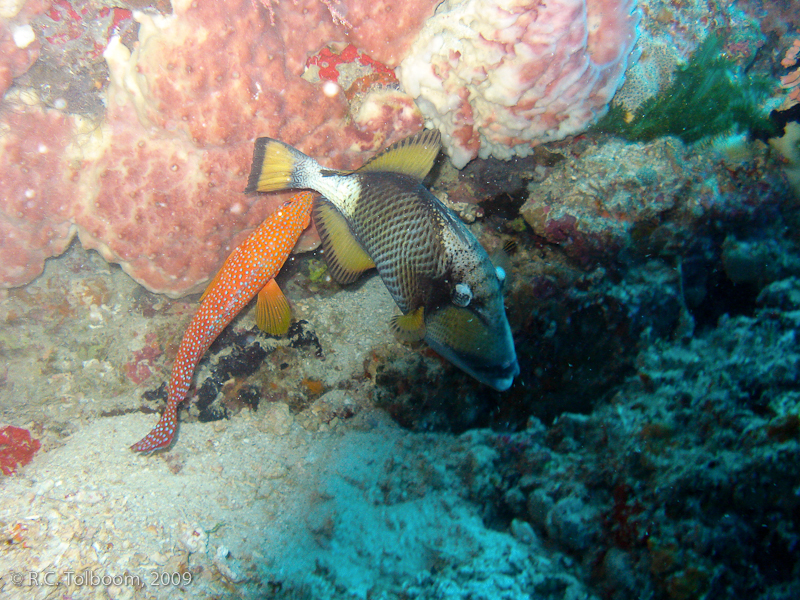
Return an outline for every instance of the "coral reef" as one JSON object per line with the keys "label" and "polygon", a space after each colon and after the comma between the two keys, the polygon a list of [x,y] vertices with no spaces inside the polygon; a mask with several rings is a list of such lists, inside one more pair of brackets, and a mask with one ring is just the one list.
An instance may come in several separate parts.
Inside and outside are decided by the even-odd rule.
{"label": "coral reef", "polygon": [[70,159],[69,151],[75,125],[73,119],[56,111],[27,107],[23,110],[16,110],[0,113],[0,180],[4,181],[0,200],[0,233],[4,242],[0,247],[0,280],[5,288],[26,283],[41,272],[45,258],[63,253],[74,234],[74,228],[70,220],[71,203],[80,195],[75,178],[79,170]]}
{"label": "coral reef", "polygon": [[[785,202],[786,187],[772,175],[768,192],[755,185],[755,178],[768,177],[769,171],[762,161],[728,166],[715,156],[693,152],[676,138],[660,138],[651,142],[632,144],[609,138],[598,144],[573,145],[573,153],[552,168],[545,182],[530,184],[527,199],[519,211],[535,234],[555,245],[571,259],[586,268],[599,264],[608,265],[657,253],[675,257],[708,234],[708,225],[713,218],[724,218],[729,223],[741,224],[752,218],[768,219],[771,210]],[[693,230],[696,234],[687,236],[686,230]],[[697,236],[697,228],[705,232]]]}
{"label": "coral reef", "polygon": [[347,120],[355,124],[359,131],[365,132],[365,138],[375,147],[385,146],[397,133],[397,128],[409,129],[413,123],[422,128],[422,115],[408,95],[401,91],[394,70],[357,49],[353,44],[338,50],[327,46],[308,59],[303,79],[320,86],[326,96],[343,96],[347,103]]}
{"label": "coral reef", "polygon": [[[704,0],[683,0],[679,2],[641,2],[640,34],[633,52],[635,58],[625,74],[625,80],[612,101],[612,111],[625,124],[632,123],[633,128],[642,127],[642,111],[645,104],[651,105],[658,96],[663,100],[643,121],[656,120],[662,112],[680,115],[682,109],[691,117],[698,115],[696,119],[686,118],[687,128],[719,116],[715,113],[699,115],[704,106],[715,107],[718,100],[723,108],[718,114],[727,116],[729,106],[742,96],[749,83],[746,75],[763,71],[766,65],[762,64],[773,41],[765,38],[760,27],[765,19],[759,2],[715,3],[712,11]],[[706,60],[697,70],[696,79],[682,86],[675,84],[690,60],[712,35],[716,41],[716,52],[706,57],[717,61]],[[669,133],[680,134],[679,122]],[[692,92],[707,91],[694,99]],[[664,134],[663,126],[655,135]],[[727,86],[725,77],[732,80]]]}
{"label": "coral reef", "polygon": [[763,0],[760,2],[747,3],[752,6],[752,12],[756,13],[760,19],[760,27],[764,34],[775,33],[780,36],[786,34],[788,30],[800,30],[800,15],[796,9],[796,6],[792,0]]}
{"label": "coral reef", "polygon": [[[44,259],[62,252],[76,232],[85,247],[95,249],[148,288],[174,297],[200,290],[235,245],[283,199],[279,197],[246,197],[242,195],[253,137],[264,135],[279,137],[336,167],[351,167],[363,161],[364,156],[420,128],[422,121],[410,98],[395,89],[361,102],[356,115],[349,114],[349,100],[340,89],[332,93],[302,78],[307,59],[327,42],[351,41],[386,69],[397,64],[400,54],[433,7],[431,0],[419,0],[399,17],[388,3],[351,1],[335,4],[348,23],[334,21],[325,3],[306,0],[271,5],[272,23],[266,7],[248,0],[223,3],[174,1],[169,16],[137,11],[138,41],[131,34],[129,12],[118,13],[89,0],[76,12],[66,0],[31,25],[37,41],[46,45],[42,52],[59,44],[74,63],[77,81],[40,82],[64,70],[41,68],[8,92],[0,117],[2,152],[0,178],[8,183],[0,200],[0,226],[6,234],[0,284],[5,287],[23,284],[41,273]],[[106,59],[110,81],[102,96],[104,102],[76,103],[80,90],[96,85],[103,89],[102,60]],[[305,247],[315,244],[315,238],[307,237]],[[314,36],[304,34],[313,23]]]}
{"label": "coral reef", "polygon": [[718,327],[684,341],[662,341],[639,353],[635,373],[589,416],[565,414],[549,429],[536,422],[518,434],[485,435],[484,443],[498,452],[488,472],[494,476],[480,497],[508,522],[514,519],[530,521],[536,532],[579,560],[602,597],[676,599],[706,597],[790,598],[797,594],[797,555],[792,551],[800,537],[795,488],[798,476],[797,351],[793,333],[797,325],[798,280],[793,278],[770,284],[759,293],[754,316],[722,317]]}
{"label": "coral reef", "polygon": [[632,64],[626,72],[624,82],[612,100],[613,105],[620,105],[629,113],[634,113],[646,101],[656,96],[668,88],[674,82],[674,74],[681,59],[677,48],[661,40],[656,40],[643,32],[637,43],[637,49],[640,53],[639,59]]}
{"label": "coral reef", "polygon": [[[799,105],[782,112],[783,142],[743,144],[739,154],[710,143],[685,143],[677,135],[630,143],[597,131],[533,148],[528,156],[474,160],[461,170],[442,160],[430,181],[434,193],[455,208],[506,274],[505,295],[522,374],[505,394],[485,389],[429,350],[399,344],[386,325],[397,308],[379,278],[367,276],[347,290],[332,283],[319,254],[291,257],[279,276],[298,320],[283,338],[255,330],[255,307],[242,311],[200,364],[175,449],[149,457],[126,449],[156,417],[181,337],[197,306],[196,297],[173,300],[149,291],[76,240],[31,284],[0,291],[0,595],[5,597],[214,598],[441,600],[660,600],[721,599],[786,600],[800,598],[800,344],[800,209],[789,193],[780,155],[798,165]],[[419,117],[393,75],[424,14],[386,16],[399,30],[394,47],[367,40],[394,39],[367,25],[391,4],[343,0],[251,0],[176,2],[175,15],[100,13],[98,0],[57,0],[28,20],[19,0],[0,0],[1,18],[31,25],[40,59],[14,82],[0,106],[1,269],[9,281],[26,281],[26,265],[58,253],[75,234],[156,288],[188,289],[270,206],[240,193],[253,134],[285,135],[330,164],[349,167]],[[641,1],[649,36],[617,102],[633,115],[672,83],[707,28],[725,29],[718,54],[731,64],[720,71],[765,78],[772,87],[764,111],[777,107],[795,88],[777,84],[797,69],[793,38],[776,20],[799,19],[791,0]],[[780,6],[761,41],[751,36],[762,6]],[[224,47],[226,64],[204,59]],[[302,10],[321,34],[309,37]],[[484,3],[483,24],[498,13]],[[59,584],[33,586],[35,575]]]}
{"label": "coral reef", "polygon": [[622,81],[636,37],[638,13],[632,0],[564,0],[535,6],[511,1],[469,0],[447,0],[438,7],[435,16],[428,20],[399,70],[399,78],[404,90],[415,98],[429,125],[441,131],[445,148],[454,164],[460,168],[477,156],[506,158],[531,154],[533,146],[582,132],[602,114]]}

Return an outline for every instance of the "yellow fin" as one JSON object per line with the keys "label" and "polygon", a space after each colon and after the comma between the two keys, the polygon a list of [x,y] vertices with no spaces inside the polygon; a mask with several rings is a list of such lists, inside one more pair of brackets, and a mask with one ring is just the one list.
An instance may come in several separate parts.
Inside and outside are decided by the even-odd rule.
{"label": "yellow fin", "polygon": [[264,192],[282,190],[297,187],[292,184],[294,169],[298,162],[307,157],[302,153],[294,148],[282,142],[269,138],[263,137],[257,139],[255,143],[252,166],[245,193],[250,193],[255,191]]}
{"label": "yellow fin", "polygon": [[360,168],[356,172],[392,172],[404,174],[413,177],[421,182],[426,176],[432,167],[433,163],[441,148],[441,138],[438,130],[427,130],[403,139],[385,149]]}
{"label": "yellow fin", "polygon": [[291,320],[291,310],[287,300],[274,279],[271,279],[258,294],[256,308],[256,322],[259,329],[273,335],[283,335],[288,331]]}
{"label": "yellow fin", "polygon": [[420,307],[415,310],[405,315],[396,315],[391,318],[390,323],[390,328],[399,340],[406,342],[414,342],[422,340],[425,336],[426,332],[424,321],[424,308]]}
{"label": "yellow fin", "polygon": [[345,220],[337,209],[328,200],[321,198],[315,204],[313,211],[314,221],[321,240],[330,273],[335,280],[343,285],[353,282],[365,271],[376,266],[352,234]]}

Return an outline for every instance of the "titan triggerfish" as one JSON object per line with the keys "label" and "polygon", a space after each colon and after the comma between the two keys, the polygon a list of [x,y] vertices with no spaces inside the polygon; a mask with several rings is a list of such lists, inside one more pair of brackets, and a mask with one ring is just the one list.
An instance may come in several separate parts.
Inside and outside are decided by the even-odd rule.
{"label": "titan triggerfish", "polygon": [[425,340],[435,351],[479,381],[501,391],[508,389],[519,370],[513,339],[505,311],[502,290],[505,272],[492,264],[486,252],[462,221],[422,184],[441,148],[439,131],[423,131],[388,147],[354,172],[325,169],[318,162],[285,143],[269,138],[256,139],[253,163],[246,192],[267,192],[288,189],[313,189],[321,194],[312,211],[332,276],[341,283],[353,282],[363,271],[375,267],[403,314],[392,318],[391,327],[403,341]]}

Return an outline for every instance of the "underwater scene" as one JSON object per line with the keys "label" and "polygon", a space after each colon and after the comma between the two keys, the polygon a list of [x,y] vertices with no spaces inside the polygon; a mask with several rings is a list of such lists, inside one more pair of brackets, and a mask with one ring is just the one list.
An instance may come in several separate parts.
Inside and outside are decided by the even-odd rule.
{"label": "underwater scene", "polygon": [[483,600],[797,600],[800,591],[800,4],[787,0],[0,0],[0,599]]}

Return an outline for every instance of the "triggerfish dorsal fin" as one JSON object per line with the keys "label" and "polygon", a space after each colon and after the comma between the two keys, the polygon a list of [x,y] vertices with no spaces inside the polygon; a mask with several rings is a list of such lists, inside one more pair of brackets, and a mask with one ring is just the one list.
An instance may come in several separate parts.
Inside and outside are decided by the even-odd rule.
{"label": "triggerfish dorsal fin", "polygon": [[415,310],[407,314],[393,316],[390,321],[390,327],[392,331],[399,340],[405,342],[413,342],[420,341],[425,337],[426,331],[424,320],[424,308],[420,307]]}
{"label": "triggerfish dorsal fin", "polygon": [[403,174],[410,176],[421,182],[432,168],[435,159],[441,149],[441,137],[438,130],[428,130],[408,137],[390,146],[378,154],[356,171],[360,173],[369,172],[391,172]]}
{"label": "triggerfish dorsal fin", "polygon": [[273,278],[258,292],[256,307],[256,322],[259,329],[272,335],[283,335],[288,331],[291,320],[291,309],[287,300]]}
{"label": "triggerfish dorsal fin", "polygon": [[352,234],[343,216],[328,200],[321,198],[315,203],[312,213],[315,225],[320,236],[330,274],[338,282],[342,284],[352,283],[365,271],[376,266]]}

